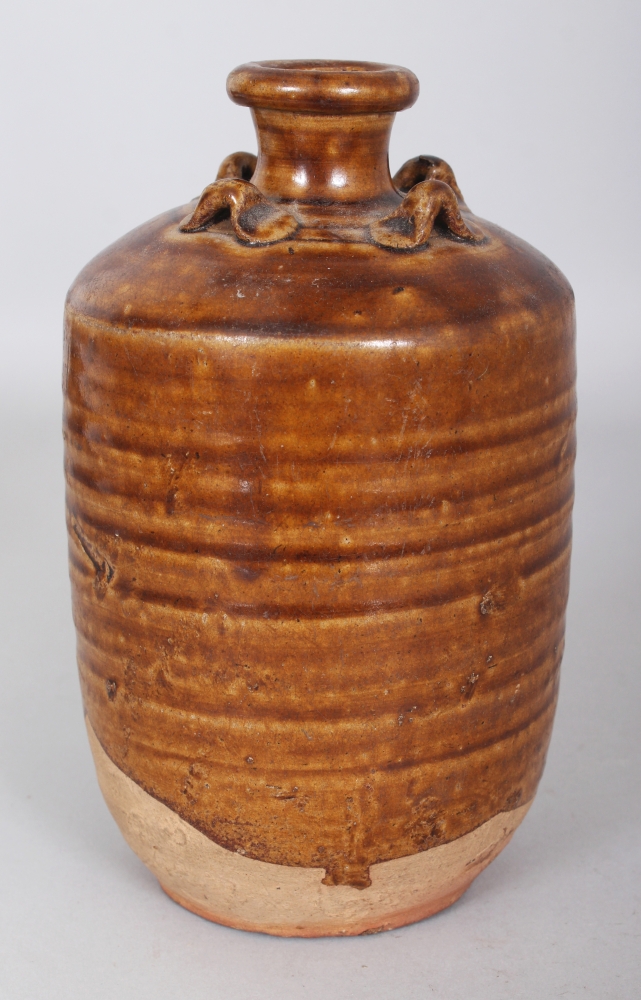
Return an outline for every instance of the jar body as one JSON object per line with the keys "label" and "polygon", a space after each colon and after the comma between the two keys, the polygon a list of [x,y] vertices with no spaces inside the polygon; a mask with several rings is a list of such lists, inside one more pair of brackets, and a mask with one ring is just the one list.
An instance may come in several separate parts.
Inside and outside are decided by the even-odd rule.
{"label": "jar body", "polygon": [[179,233],[185,207],[140,228],[92,262],[70,291],[66,315],[66,466],[72,585],[83,700],[102,788],[124,835],[173,897],[202,915],[243,928],[301,935],[361,933],[417,920],[453,902],[506,843],[531,803],[544,763],[556,701],[568,584],[574,443],[574,322],[571,290],[557,270],[527,245],[484,223],[486,243],[471,250],[438,233],[420,254],[394,253],[366,242],[341,243],[316,236],[247,249],[226,232]]}

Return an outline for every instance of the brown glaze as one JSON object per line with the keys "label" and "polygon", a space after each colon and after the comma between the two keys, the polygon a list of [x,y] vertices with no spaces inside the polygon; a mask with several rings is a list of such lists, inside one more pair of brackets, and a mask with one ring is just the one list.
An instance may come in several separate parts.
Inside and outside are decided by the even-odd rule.
{"label": "brown glaze", "polygon": [[[417,184],[426,180],[436,180],[444,182],[453,190],[460,204],[464,206],[464,200],[455,178],[453,171],[449,164],[440,158],[432,156],[421,155],[406,162],[393,177],[393,185],[402,194],[406,194]],[[235,154],[239,156],[247,156],[251,154]]]}
{"label": "brown glaze", "polygon": [[87,730],[100,787],[108,807],[130,846],[157,877],[164,890],[181,905],[209,919],[247,930],[259,930],[286,936],[315,936],[357,934],[389,929],[428,916],[456,900],[508,842],[527,811],[528,804],[500,813],[468,834],[437,847],[370,867],[371,887],[323,884],[325,869],[270,864],[221,847],[137,785],[107,757],[87,719]]}
{"label": "brown glaze", "polygon": [[227,93],[236,103],[253,108],[300,112],[325,113],[331,116],[380,113],[388,114],[403,110],[413,105],[418,97],[419,84],[415,74],[403,67],[369,62],[317,60],[255,62],[242,65],[230,73],[227,82]]}
{"label": "brown glaze", "polygon": [[182,232],[195,232],[206,229],[224,214],[230,218],[235,235],[244,242],[252,244],[264,244],[276,242],[292,235],[299,224],[293,215],[264,197],[254,185],[244,180],[225,178],[216,181],[205,189],[195,209],[183,223],[180,228]]}
{"label": "brown glaze", "polygon": [[218,845],[263,863],[325,869],[325,886],[368,887],[371,866],[447,844],[531,800],[541,775],[555,708],[567,600],[574,447],[574,321],[571,289],[552,264],[525,243],[471,214],[446,163],[421,156],[390,178],[386,149],[394,111],[414,102],[417,82],[407,70],[360,64],[249,64],[230,74],[229,92],[237,102],[253,107],[260,153],[229,156],[199,202],[170,211],[124,237],[87,266],[70,291],[66,308],[65,423],[71,573],[83,699],[92,728],[111,761],[140,787]]}
{"label": "brown glaze", "polygon": [[459,202],[453,189],[443,181],[430,179],[421,182],[412,187],[398,207],[384,218],[370,226],[370,232],[374,242],[381,246],[397,249],[414,249],[426,243],[431,235],[434,225],[438,220],[451,233],[465,240],[480,241],[484,239],[484,233],[470,220],[466,222],[462,215],[463,207]]}

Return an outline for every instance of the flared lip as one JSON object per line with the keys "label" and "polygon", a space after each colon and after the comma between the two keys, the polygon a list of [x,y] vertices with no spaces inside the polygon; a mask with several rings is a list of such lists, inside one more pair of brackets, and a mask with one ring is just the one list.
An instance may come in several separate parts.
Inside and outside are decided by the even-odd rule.
{"label": "flared lip", "polygon": [[391,113],[410,107],[418,97],[419,83],[414,73],[403,67],[373,62],[324,60],[278,60],[246,63],[233,70],[227,78],[227,91],[232,100],[241,105],[257,108],[328,114]]}

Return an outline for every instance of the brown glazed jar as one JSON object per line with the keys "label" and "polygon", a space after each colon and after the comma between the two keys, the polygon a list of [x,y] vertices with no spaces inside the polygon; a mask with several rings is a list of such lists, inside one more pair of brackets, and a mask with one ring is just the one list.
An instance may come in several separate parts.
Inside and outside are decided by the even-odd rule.
{"label": "brown glazed jar", "polygon": [[240,928],[300,936],[368,933],[419,920],[453,903],[509,840],[531,804],[543,768],[556,702],[568,585],[573,487],[575,380],[573,295],[565,279],[543,255],[468,210],[449,165],[434,156],[418,156],[390,178],[387,143],[395,112],[412,105],[418,94],[417,78],[404,68],[367,63],[273,62],[244,65],[229,75],[229,95],[254,113],[260,153],[230,155],[200,199],[159,216],[112,245],[86,267],[69,292],[66,310],[65,429],[71,571],[80,674],[89,736],[102,791],[126,839],[173,899],[206,918]]}

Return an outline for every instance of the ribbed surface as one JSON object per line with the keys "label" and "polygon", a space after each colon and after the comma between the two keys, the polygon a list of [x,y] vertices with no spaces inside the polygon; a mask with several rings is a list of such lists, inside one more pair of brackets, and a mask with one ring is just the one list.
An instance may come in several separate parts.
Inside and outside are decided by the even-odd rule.
{"label": "ribbed surface", "polygon": [[[221,845],[273,863],[326,867],[328,883],[367,884],[369,864],[422,850],[465,834],[496,814],[532,798],[543,766],[555,704],[567,594],[574,449],[573,324],[568,290],[546,262],[525,265],[505,295],[511,306],[496,317],[479,305],[467,324],[436,326],[444,302],[423,297],[423,324],[390,334],[393,317],[357,334],[311,333],[292,318],[292,336],[231,333],[223,326],[163,332],[140,321],[107,323],[89,276],[68,309],[66,437],[71,566],[83,693],[93,728],[112,760],[139,784]],[[425,287],[428,259],[403,257],[404,288]],[[347,316],[354,293],[343,283],[326,308]],[[299,262],[299,284],[318,271],[318,246]],[[170,271],[174,226],[167,222],[169,257],[158,266]],[[377,267],[400,260],[369,248]],[[506,251],[496,234],[488,268]],[[283,257],[280,247],[262,256],[264,266]],[[103,301],[119,297],[102,278]],[[225,270],[218,255],[211,281]],[[135,305],[143,311],[144,287]]]}

